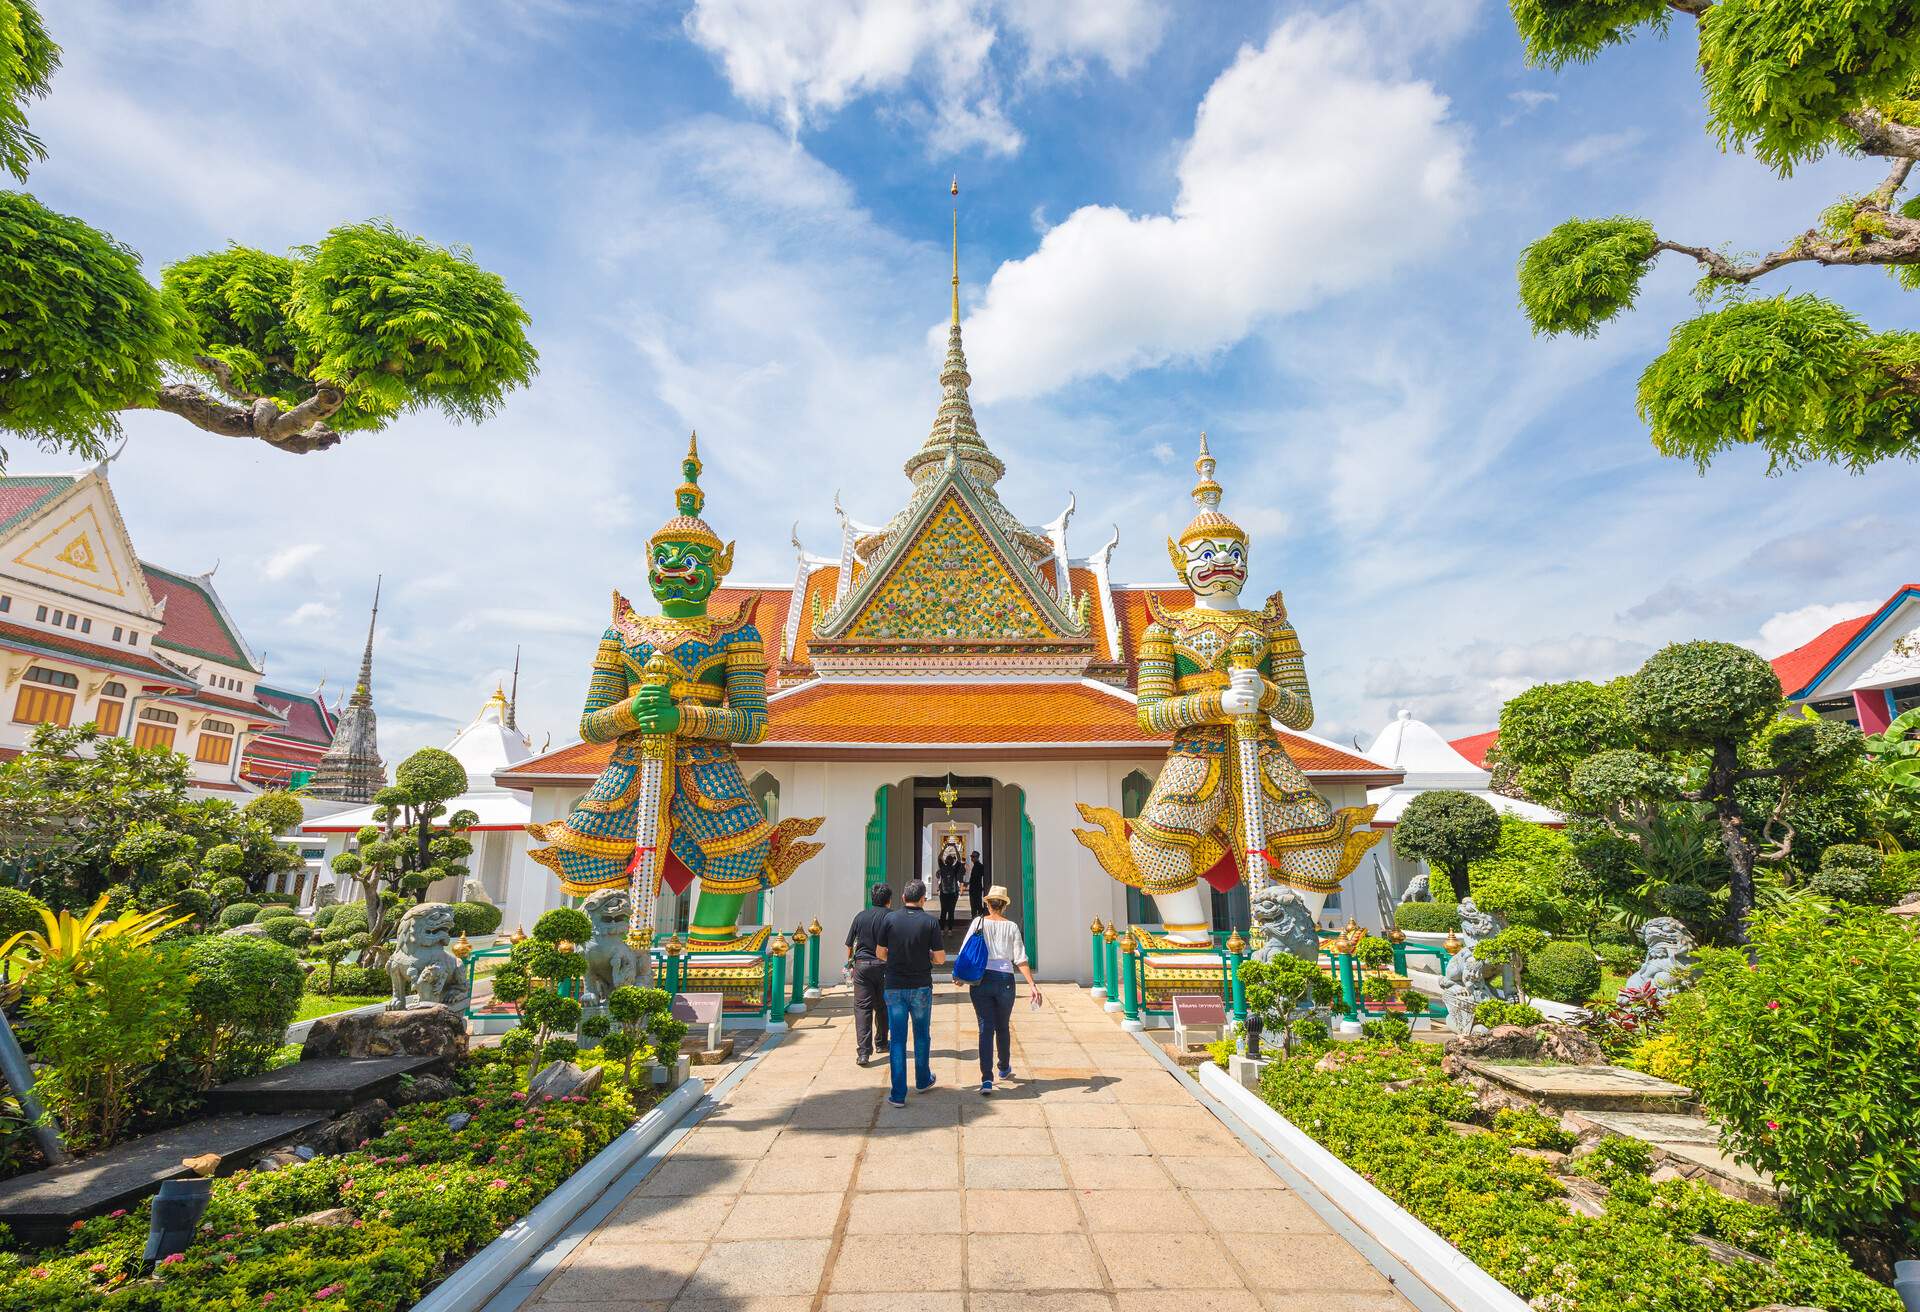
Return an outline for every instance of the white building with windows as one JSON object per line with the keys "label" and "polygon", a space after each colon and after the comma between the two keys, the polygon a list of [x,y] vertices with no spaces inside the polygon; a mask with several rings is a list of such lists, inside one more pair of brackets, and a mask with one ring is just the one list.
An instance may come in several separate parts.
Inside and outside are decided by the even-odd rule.
{"label": "white building with windows", "polygon": [[212,574],[190,575],[139,560],[113,496],[105,462],[75,474],[0,477],[0,708],[0,760],[20,754],[38,724],[73,725],[93,721],[106,733],[183,753],[191,763],[194,794],[242,801],[259,790],[241,778],[242,757],[256,735],[285,725],[286,715],[257,696],[263,668],[213,587]]}

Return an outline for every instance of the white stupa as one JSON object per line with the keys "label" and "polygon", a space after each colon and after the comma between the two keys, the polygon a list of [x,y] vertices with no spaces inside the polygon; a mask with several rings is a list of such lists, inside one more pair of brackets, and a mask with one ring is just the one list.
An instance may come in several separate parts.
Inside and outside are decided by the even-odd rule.
{"label": "white stupa", "polygon": [[[504,690],[498,688],[473,719],[444,748],[465,768],[468,790],[446,804],[445,817],[465,809],[479,816],[468,835],[475,848],[466,863],[487,899],[499,904],[505,895],[508,875],[528,844],[525,826],[532,816],[528,794],[505,789],[494,783],[494,773],[531,757],[531,743],[515,724],[514,708]],[[376,823],[371,805],[327,815],[301,827],[301,833],[327,836],[326,861],[345,849],[349,837],[365,825]],[[464,892],[449,879],[429,890],[428,900],[448,901],[462,900]],[[334,879],[329,870],[322,881]]]}

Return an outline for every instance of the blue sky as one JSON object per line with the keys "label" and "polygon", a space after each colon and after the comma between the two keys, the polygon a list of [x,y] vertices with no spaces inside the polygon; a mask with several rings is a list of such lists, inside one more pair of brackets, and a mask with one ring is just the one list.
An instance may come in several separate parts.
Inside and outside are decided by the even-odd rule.
{"label": "blue sky", "polygon": [[[901,463],[924,439],[933,414],[946,298],[949,176],[961,182],[963,310],[982,433],[1009,466],[1003,499],[1037,523],[1077,496],[1072,549],[1091,552],[1119,525],[1116,578],[1162,582],[1165,532],[1185,522],[1195,435],[1210,432],[1230,510],[1255,534],[1251,596],[1282,588],[1304,640],[1325,734],[1366,738],[1401,705],[1450,733],[1489,728],[1503,698],[1539,680],[1620,674],[1667,640],[1713,636],[1778,650],[1876,602],[1917,573],[1905,530],[1920,477],[1912,465],[1767,476],[1761,460],[1728,457],[1705,475],[1654,453],[1632,408],[1637,374],[1692,305],[1693,272],[1667,257],[1634,311],[1592,341],[1536,341],[1516,309],[1512,270],[1524,243],[1571,214],[1643,213],[1672,238],[1756,250],[1792,237],[1833,197],[1878,183],[1874,166],[1829,160],[1784,182],[1706,136],[1685,25],[1559,75],[1527,69],[1497,0],[1336,0],[1224,6],[1159,0],[724,0],[647,4],[544,0],[260,6],[247,0],[65,1],[47,8],[66,66],[32,120],[52,151],[29,190],[109,230],[160,265],[231,240],[278,250],[371,215],[475,251],[529,306],[543,374],[490,424],[465,428],[420,415],[321,455],[294,458],[136,414],[113,481],[142,554],[177,569],[208,569],[278,683],[343,689],[356,661],[374,574],[386,574],[375,683],[387,757],[447,739],[523,647],[522,724],[568,741],[611,588],[644,595],[643,540],[666,514],[687,429],[701,430],[711,523],[739,541],[737,581],[789,581],[792,531],[819,553],[836,547],[835,492],[859,519],[883,521],[904,499]],[[1826,290],[1882,328],[1902,323],[1900,293],[1879,273],[1800,271],[1766,289]],[[63,463],[18,451],[19,473]]]}

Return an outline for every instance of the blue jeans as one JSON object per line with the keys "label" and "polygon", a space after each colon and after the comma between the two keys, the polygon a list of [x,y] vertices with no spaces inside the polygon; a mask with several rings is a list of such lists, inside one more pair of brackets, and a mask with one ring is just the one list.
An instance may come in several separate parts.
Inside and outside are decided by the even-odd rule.
{"label": "blue jeans", "polygon": [[887,988],[885,992],[888,1021],[888,1035],[891,1087],[890,1098],[896,1102],[904,1102],[906,1097],[906,1053],[909,1019],[911,1023],[915,1063],[916,1089],[924,1089],[934,1082],[930,1061],[930,1038],[931,986],[905,989]]}
{"label": "blue jeans", "polygon": [[995,1074],[992,1060],[997,1042],[999,1070],[1002,1074],[1010,1073],[1010,1021],[1015,999],[1015,978],[1011,973],[989,970],[983,973],[981,980],[970,987],[970,996],[978,1022],[978,1052],[982,1083],[990,1082]]}

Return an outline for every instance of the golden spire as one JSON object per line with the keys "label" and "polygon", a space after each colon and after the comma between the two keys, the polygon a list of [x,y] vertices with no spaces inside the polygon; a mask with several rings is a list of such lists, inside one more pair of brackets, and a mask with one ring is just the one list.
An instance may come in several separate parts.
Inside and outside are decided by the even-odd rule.
{"label": "golden spire", "polygon": [[[953,209],[952,274],[952,324],[957,326],[960,322],[958,260],[957,200]],[[950,185],[950,196],[958,197],[957,174]]]}
{"label": "golden spire", "polygon": [[1180,536],[1179,543],[1184,544],[1197,538],[1230,538],[1244,543],[1248,540],[1245,532],[1219,509],[1222,498],[1222,486],[1215,480],[1216,463],[1210,452],[1206,433],[1200,435],[1199,452],[1194,464],[1198,479],[1191,495],[1197,512]]}

